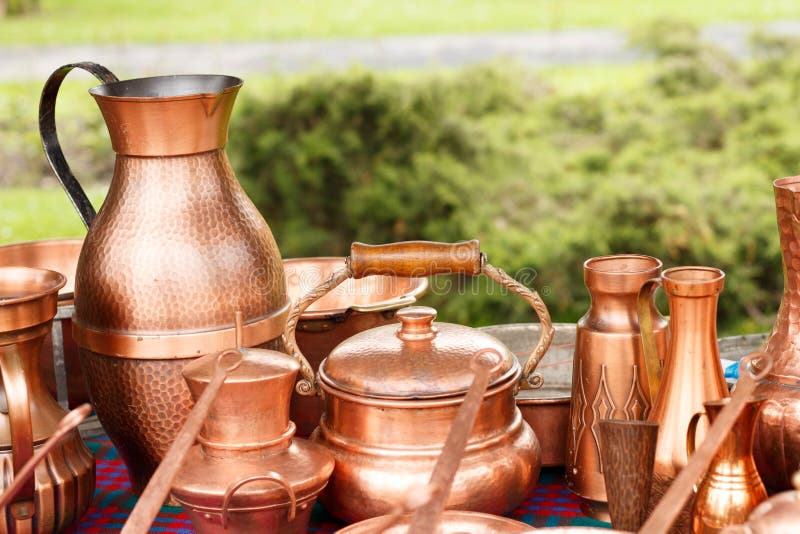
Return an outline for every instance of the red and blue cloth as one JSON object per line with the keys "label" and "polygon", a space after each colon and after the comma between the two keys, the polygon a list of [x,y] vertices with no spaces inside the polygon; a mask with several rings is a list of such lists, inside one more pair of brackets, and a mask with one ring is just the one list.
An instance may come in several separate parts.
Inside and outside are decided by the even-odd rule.
{"label": "red and blue cloth", "polygon": [[[69,529],[68,533],[102,534],[119,532],[136,502],[136,497],[131,493],[130,484],[125,466],[111,442],[105,437],[86,439],[89,447],[94,451],[97,464],[97,485],[93,504],[78,524]],[[599,522],[581,515],[578,499],[564,485],[563,470],[559,468],[544,468],[538,483],[526,500],[508,516],[536,527],[575,526],[609,527],[608,523]],[[192,524],[179,507],[163,507],[150,530],[151,533],[193,534]],[[331,533],[345,525],[328,514],[318,503],[313,512],[309,532],[316,533]]]}

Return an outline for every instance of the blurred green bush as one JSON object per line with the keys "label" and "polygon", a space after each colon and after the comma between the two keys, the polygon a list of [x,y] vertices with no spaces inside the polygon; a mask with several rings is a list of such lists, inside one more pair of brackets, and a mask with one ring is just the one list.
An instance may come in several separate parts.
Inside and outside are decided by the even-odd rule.
{"label": "blurred green bush", "polygon": [[[727,272],[727,286],[720,301],[720,323],[726,333],[767,329],[779,302],[782,280],[771,179],[795,173],[800,161],[800,124],[796,102],[800,55],[795,44],[760,37],[758,59],[744,64],[701,42],[697,29],[677,21],[658,21],[633,35],[633,44],[651,51],[658,65],[653,77],[636,90],[562,96],[522,67],[498,64],[467,69],[451,76],[430,76],[405,82],[368,72],[316,76],[278,97],[243,99],[230,148],[240,179],[269,221],[285,256],[344,255],[353,239],[374,243],[411,239],[455,240],[478,237],[491,261],[542,291],[556,321],[575,321],[589,303],[582,279],[582,261],[594,255],[636,252],[659,256],[666,265],[699,264],[718,266]],[[446,320],[478,324],[532,320],[524,302],[495,289],[450,281],[451,294],[428,296]]]}

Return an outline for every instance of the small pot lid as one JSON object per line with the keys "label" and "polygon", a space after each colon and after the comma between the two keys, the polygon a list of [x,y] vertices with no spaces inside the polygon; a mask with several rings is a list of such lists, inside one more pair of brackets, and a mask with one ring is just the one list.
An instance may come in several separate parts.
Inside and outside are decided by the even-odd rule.
{"label": "small pot lid", "polygon": [[472,383],[474,374],[470,366],[471,359],[481,351],[491,349],[501,355],[503,363],[490,377],[490,387],[512,379],[519,373],[519,364],[507,347],[491,335],[469,327],[445,323],[433,323],[437,311],[429,307],[415,306],[399,310],[396,315],[402,325],[388,325],[361,332],[339,344],[321,364],[319,376],[322,384],[356,395],[390,399],[424,399],[463,395]]}

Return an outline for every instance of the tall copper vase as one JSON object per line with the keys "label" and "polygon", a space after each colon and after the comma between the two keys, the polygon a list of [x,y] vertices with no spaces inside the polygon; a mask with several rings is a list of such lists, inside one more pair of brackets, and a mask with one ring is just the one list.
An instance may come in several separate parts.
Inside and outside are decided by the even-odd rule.
{"label": "tall copper vase", "polygon": [[[637,296],[640,289],[647,281],[660,275],[661,262],[656,258],[640,255],[617,255],[588,259],[584,265],[584,280],[591,297],[591,307],[578,323],[573,368],[572,393],[565,473],[567,485],[573,492],[582,497],[582,508],[585,513],[598,519],[609,520],[598,423],[603,419],[641,420],[647,417],[652,406],[640,336],[639,320],[637,314]],[[654,322],[655,337],[661,356],[666,352],[667,322],[656,310],[650,297],[649,305]]]}
{"label": "tall copper vase", "polygon": [[[280,339],[288,309],[282,262],[270,229],[237,182],[224,151],[232,108],[242,80],[228,76],[167,76],[120,81],[106,69],[90,62],[62,66],[46,81],[40,106],[40,128],[47,156],[88,227],[76,274],[74,332],[94,406],[103,426],[126,462],[135,492],[139,494],[185,420],[193,400],[180,374],[185,364],[199,356],[236,345],[233,319],[237,310],[244,312],[244,345],[281,347]],[[107,198],[97,215],[66,164],[56,136],[54,113],[56,94],[63,79],[74,66],[86,69],[105,83],[90,90],[105,118],[117,160]]]}
{"label": "tall copper vase", "polygon": [[[54,434],[61,419],[66,413],[47,392],[40,373],[39,354],[45,336],[49,333],[56,310],[57,292],[67,282],[62,274],[53,271],[20,267],[1,267],[0,272],[0,391],[4,405],[0,412],[0,493],[10,485],[15,476],[49,437]],[[46,457],[35,469],[34,476],[27,481],[9,505],[0,511],[0,533],[43,533],[59,532],[75,521],[87,510],[93,495],[95,483],[95,467],[93,455],[80,438],[78,430],[74,428]]]}
{"label": "tall copper vase", "polygon": [[[642,338],[648,369],[648,381],[657,394],[648,419],[660,425],[656,451],[650,505],[651,509],[656,505],[678,473],[687,464],[686,437],[690,420],[695,413],[702,411],[704,402],[729,397],[729,392],[724,377],[718,352],[716,321],[718,298],[724,284],[725,275],[721,270],[709,267],[676,267],[663,272],[660,280],[650,282],[643,287],[640,298],[647,298],[657,285],[661,284],[668,298],[670,314],[670,330],[667,353],[662,372],[656,356],[654,338],[643,327]],[[679,531],[688,524],[688,506],[675,527]],[[697,440],[702,442],[708,426],[703,424],[697,430]]]}
{"label": "tall copper vase", "polygon": [[758,386],[757,393],[771,399],[765,405],[756,428],[754,454],[761,477],[768,488],[777,491],[791,488],[790,480],[793,473],[800,468],[800,176],[779,179],[773,182],[776,203],[777,217],[783,261],[784,283],[783,297],[771,334],[762,350],[773,358],[773,364],[770,374]]}

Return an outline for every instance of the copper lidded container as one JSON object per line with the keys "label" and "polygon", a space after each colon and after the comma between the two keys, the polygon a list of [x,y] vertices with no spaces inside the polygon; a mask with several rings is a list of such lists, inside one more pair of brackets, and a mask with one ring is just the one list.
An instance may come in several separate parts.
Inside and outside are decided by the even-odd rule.
{"label": "copper lidded container", "polygon": [[[183,507],[199,534],[224,533],[271,532],[282,534],[299,534],[307,531],[311,510],[319,493],[324,488],[333,469],[333,457],[320,446],[302,439],[293,438],[296,426],[289,420],[289,402],[299,367],[289,356],[275,351],[255,349],[241,349],[243,356],[242,363],[228,374],[211,407],[196,443],[185,456],[184,464],[172,483],[172,495]],[[218,358],[214,353],[191,362],[182,371],[194,399],[198,398],[211,380]]]}
{"label": "copper lidded container", "polygon": [[[428,279],[374,275],[359,279],[349,279],[314,303],[301,315],[296,331],[297,344],[315,373],[320,364],[335,346],[356,333],[375,327],[398,322],[394,315],[398,309],[415,303],[428,287]],[[345,263],[345,257],[313,257],[283,260],[289,299],[296,300],[322,282]],[[324,408],[321,397],[300,395],[296,392],[292,395],[290,417],[297,427],[297,436],[308,437],[318,424]]]}
{"label": "copper lidded container", "polygon": [[514,394],[518,386],[535,382],[532,373],[552,339],[553,331],[546,308],[537,294],[486,263],[476,241],[453,244],[414,242],[375,246],[354,243],[346,266],[296,304],[287,326],[287,348],[294,348],[294,325],[306,306],[347,278],[378,274],[395,274],[401,276],[423,276],[444,272],[459,272],[472,275],[484,273],[525,298],[536,310],[543,325],[541,337],[525,372],[508,348],[491,335],[465,326],[434,322],[436,311],[427,307],[409,307],[396,312],[401,324],[383,326],[357,334],[336,347],[320,367],[317,382],[324,394],[326,412],[312,438],[333,453],[337,463],[321,501],[336,517],[352,522],[387,514],[394,503],[401,502],[409,490],[425,486],[473,377],[469,361],[476,352],[490,349],[501,354],[502,364],[490,374],[489,383],[446,504],[450,508],[495,514],[505,514],[519,504],[531,490],[539,474],[541,460],[540,443],[515,404]]}

